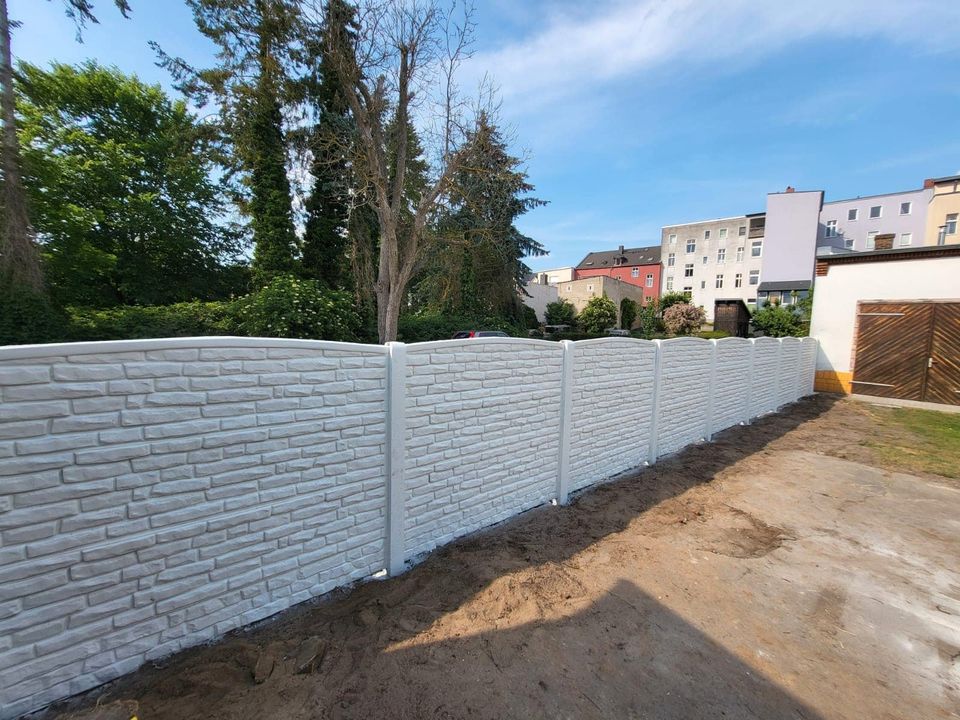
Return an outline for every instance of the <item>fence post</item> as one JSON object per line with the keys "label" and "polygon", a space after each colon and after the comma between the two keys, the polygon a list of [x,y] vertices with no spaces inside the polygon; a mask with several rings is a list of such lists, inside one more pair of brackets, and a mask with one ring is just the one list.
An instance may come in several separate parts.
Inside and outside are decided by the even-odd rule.
{"label": "fence post", "polygon": [[754,338],[750,338],[748,373],[747,374],[748,381],[747,386],[747,398],[744,424],[749,425],[752,420],[753,389],[755,381],[755,355],[756,341]]}
{"label": "fence post", "polygon": [[388,369],[386,415],[387,450],[386,455],[387,504],[386,524],[387,528],[386,561],[389,575],[397,575],[404,570],[405,557],[404,538],[404,479],[406,412],[406,345],[400,342],[389,342],[387,364]]}
{"label": "fence post", "polygon": [[569,493],[569,474],[571,434],[573,389],[574,341],[564,340],[560,342],[562,349],[562,362],[560,400],[560,431],[558,468],[556,494],[558,505],[567,504]]}
{"label": "fence post", "polygon": [[718,339],[711,339],[711,354],[709,375],[708,400],[707,413],[704,432],[704,439],[707,441],[711,440],[713,434],[714,418],[716,402],[715,398],[717,385],[716,379],[717,373],[717,367]]}
{"label": "fence post", "polygon": [[648,453],[648,464],[652,465],[656,462],[658,451],[658,437],[660,406],[660,390],[662,371],[662,357],[663,351],[662,340],[653,340],[656,346],[653,382],[653,389],[652,412]]}
{"label": "fence post", "polygon": [[779,398],[779,394],[781,382],[783,355],[783,338],[777,338],[778,345],[776,362],[775,365],[776,370],[775,375],[775,384],[773,396],[773,405],[769,412],[774,412],[780,407]]}

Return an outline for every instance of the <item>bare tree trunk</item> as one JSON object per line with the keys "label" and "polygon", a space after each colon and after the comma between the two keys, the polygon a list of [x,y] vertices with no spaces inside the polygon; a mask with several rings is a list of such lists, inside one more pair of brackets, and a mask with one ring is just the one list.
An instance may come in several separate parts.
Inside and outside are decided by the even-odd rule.
{"label": "bare tree trunk", "polygon": [[0,209],[2,213],[2,225],[0,229],[0,282],[39,291],[43,290],[39,252],[30,223],[20,169],[20,155],[16,127],[10,28],[8,15],[7,0],[0,0],[0,87],[0,115],[3,121],[2,142],[0,149],[0,170],[3,176],[0,188]]}

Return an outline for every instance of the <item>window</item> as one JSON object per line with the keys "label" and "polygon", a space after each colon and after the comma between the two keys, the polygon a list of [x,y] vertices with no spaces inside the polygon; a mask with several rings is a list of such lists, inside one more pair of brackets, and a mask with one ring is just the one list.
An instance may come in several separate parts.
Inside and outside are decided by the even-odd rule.
{"label": "window", "polygon": [[673,277],[669,275],[666,279],[666,287],[667,291],[672,291],[673,289]]}
{"label": "window", "polygon": [[751,257],[761,257],[762,253],[762,240],[754,240],[751,245]]}
{"label": "window", "polygon": [[592,292],[594,289],[594,285],[590,284],[587,285],[587,290],[588,292]]}
{"label": "window", "polygon": [[718,274],[715,279],[715,289],[722,289],[724,285],[724,275]]}
{"label": "window", "polygon": [[684,286],[682,291],[688,294],[688,295],[692,293],[692,286]]}
{"label": "window", "polygon": [[900,215],[907,215],[911,214],[912,210],[912,202],[902,202],[900,205]]}
{"label": "window", "polygon": [[866,246],[866,250],[875,250],[875,241],[878,231],[871,231],[867,233]]}
{"label": "window", "polygon": [[675,245],[677,240],[677,235],[675,234],[669,234],[668,239],[669,244],[671,245]]}
{"label": "window", "polygon": [[727,233],[727,228],[721,228],[719,231],[719,240],[722,242],[726,240],[728,232]]}
{"label": "window", "polygon": [[668,267],[674,267],[675,265],[675,253],[669,253],[668,255],[668,259],[667,263]]}
{"label": "window", "polygon": [[631,276],[634,278],[639,278],[640,272],[640,271],[639,267],[633,267],[631,271]]}
{"label": "window", "polygon": [[745,237],[747,229],[746,226],[739,226],[738,231],[738,236],[741,237]]}
{"label": "window", "polygon": [[709,230],[705,230],[704,233],[704,240],[709,240],[711,237],[711,231]]}
{"label": "window", "polygon": [[700,285],[701,289],[705,289],[706,285],[706,281],[704,280],[702,280]]}
{"label": "window", "polygon": [[912,233],[901,233],[899,240],[899,246],[904,247],[910,246],[912,243]]}
{"label": "window", "polygon": [[741,246],[737,248],[736,255],[736,261],[738,262],[742,262],[744,258],[744,248],[745,247]]}
{"label": "window", "polygon": [[725,248],[719,248],[717,252],[717,264],[725,264]]}
{"label": "window", "polygon": [[684,265],[684,277],[692,277],[694,273],[694,265],[691,263],[689,263]]}
{"label": "window", "polygon": [[946,215],[946,222],[944,228],[944,234],[949,235],[956,234],[957,230],[958,213],[954,213]]}
{"label": "window", "polygon": [[738,288],[742,287],[742,273],[736,273],[735,276],[735,283],[734,288]]}
{"label": "window", "polygon": [[760,270],[751,270],[749,273],[749,285],[759,285],[759,278]]}
{"label": "window", "polygon": [[882,206],[878,205],[879,206],[871,206],[869,212],[869,217],[872,219],[882,218]]}
{"label": "window", "polygon": [[848,218],[847,216],[848,221],[858,221],[858,209],[854,208],[848,210]]}
{"label": "window", "polygon": [[654,274],[647,274],[645,278],[645,286],[648,288],[652,288],[654,285]]}
{"label": "window", "polygon": [[688,254],[696,252],[696,240],[691,238],[687,240],[686,247],[686,251]]}
{"label": "window", "polygon": [[837,236],[837,220],[831,220],[827,221],[826,225],[825,238],[832,238]]}
{"label": "window", "polygon": [[703,265],[707,265],[708,263],[708,255],[707,257],[706,255],[702,257],[702,263]]}
{"label": "window", "polygon": [[854,247],[854,239],[849,237],[845,237],[844,240],[844,247],[847,249],[853,249]]}

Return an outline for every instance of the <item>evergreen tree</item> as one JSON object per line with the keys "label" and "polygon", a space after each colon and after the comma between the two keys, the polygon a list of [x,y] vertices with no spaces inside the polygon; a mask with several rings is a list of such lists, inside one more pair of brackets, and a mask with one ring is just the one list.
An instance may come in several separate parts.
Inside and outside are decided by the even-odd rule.
{"label": "evergreen tree", "polygon": [[218,66],[208,69],[194,69],[179,59],[168,56],[155,44],[163,65],[171,71],[180,89],[201,106],[214,99],[219,109],[224,145],[223,161],[228,169],[227,180],[232,182],[239,174],[242,183],[233,185],[239,206],[251,217],[254,247],[253,266],[254,285],[260,287],[276,276],[294,271],[297,263],[297,243],[294,229],[290,183],[286,173],[287,143],[283,128],[283,113],[296,63],[298,30],[298,4],[293,0],[187,0],[199,30],[218,46]]}
{"label": "evergreen tree", "polygon": [[309,64],[317,68],[316,77],[311,80],[308,92],[319,116],[310,139],[312,161],[310,170],[314,187],[306,203],[307,218],[302,248],[303,272],[324,282],[331,287],[344,287],[351,284],[349,224],[352,177],[348,158],[351,152],[353,127],[339,74],[327,48],[328,38],[335,34],[347,36],[352,43],[355,9],[343,0],[328,0],[325,6],[323,31],[317,35],[310,33],[304,42]]}

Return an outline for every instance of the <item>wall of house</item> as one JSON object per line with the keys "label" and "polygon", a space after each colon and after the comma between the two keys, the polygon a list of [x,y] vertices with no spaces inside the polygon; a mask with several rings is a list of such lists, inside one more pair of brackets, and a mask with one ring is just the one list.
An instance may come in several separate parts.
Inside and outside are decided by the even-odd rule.
{"label": "wall of house", "polygon": [[526,294],[521,294],[521,301],[526,305],[532,308],[536,313],[537,319],[541,322],[545,322],[545,315],[546,307],[549,303],[556,302],[559,296],[556,285],[546,285],[535,282],[529,282],[524,285],[524,290]]}
{"label": "wall of house", "polygon": [[628,298],[638,303],[642,303],[644,296],[643,289],[629,283],[603,275],[575,280],[568,283],[562,283],[557,286],[560,299],[568,301],[573,304],[579,314],[585,307],[591,298],[605,296],[611,300],[617,308],[618,325],[620,304],[623,299]]}
{"label": "wall of house", "polygon": [[[660,296],[661,267],[658,263],[638,266],[626,266],[611,268],[576,269],[576,279],[581,279],[602,276],[618,279],[625,283],[638,287],[642,290],[642,296],[649,300]],[[633,278],[633,268],[637,268],[638,276]],[[649,275],[651,286],[647,285]]]}
{"label": "wall of house", "polygon": [[[895,235],[894,247],[903,247],[909,238],[911,246],[923,246],[927,225],[927,210],[932,191],[928,189],[920,189],[911,191],[829,202],[825,202],[821,211],[818,232],[818,247],[834,243],[839,246],[858,251],[866,251],[868,233],[875,232],[882,234],[891,233]],[[837,237],[829,239],[826,235],[828,221],[836,221]],[[878,219],[870,219],[870,208],[880,205],[882,216]],[[906,202],[911,202],[910,214],[900,214],[900,205]],[[848,220],[849,210],[857,210],[857,220]],[[906,239],[903,234],[910,234]]]}
{"label": "wall of house", "polygon": [[[661,255],[663,270],[661,292],[681,291],[689,286],[693,304],[704,307],[708,323],[713,321],[714,304],[717,299],[741,299],[748,303],[756,303],[757,286],[749,283],[751,269],[760,271],[762,259],[751,257],[748,235],[749,219],[744,216],[680,225],[662,227]],[[687,239],[696,239],[696,250],[692,253],[686,253]],[[686,264],[692,264],[693,276],[685,277]],[[718,251],[722,247],[726,252],[722,263],[718,258]],[[723,276],[723,288],[716,288],[718,275]],[[743,248],[742,260],[737,261],[737,248]],[[726,240],[719,239],[722,229],[728,230]],[[738,273],[741,277],[741,287],[735,286]],[[670,235],[676,235],[676,242],[670,243]],[[706,231],[710,232],[709,240],[705,239]],[[669,265],[671,253],[674,265]],[[740,228],[744,228],[744,235],[740,235]]]}
{"label": "wall of house", "polygon": [[[442,543],[602,481],[810,392],[816,341],[678,339],[652,342],[620,338],[574,343],[498,338],[384,346],[247,338],[189,338],[0,348],[0,718],[8,719],[115,678],[150,660],[207,640],[379,571],[401,572],[407,563]],[[755,388],[755,377],[771,389]]]}
{"label": "wall of house", "polygon": [[821,207],[823,196],[823,191],[768,193],[766,212],[766,228],[762,251],[761,282],[809,280],[813,279]]}
{"label": "wall of house", "polygon": [[[933,189],[927,214],[927,219],[924,240],[924,245],[938,245],[940,227],[944,225],[948,214],[960,214],[960,179],[937,183]],[[954,234],[945,236],[945,244],[955,244],[960,243],[960,230]]]}
{"label": "wall of house", "polygon": [[960,299],[960,257],[940,257],[925,259],[870,262],[828,265],[828,273],[817,277],[812,310],[811,333],[819,342],[817,365],[818,389],[849,392],[853,373],[854,344],[858,302],[884,300],[929,300]]}

